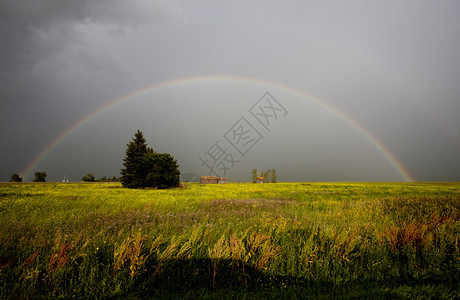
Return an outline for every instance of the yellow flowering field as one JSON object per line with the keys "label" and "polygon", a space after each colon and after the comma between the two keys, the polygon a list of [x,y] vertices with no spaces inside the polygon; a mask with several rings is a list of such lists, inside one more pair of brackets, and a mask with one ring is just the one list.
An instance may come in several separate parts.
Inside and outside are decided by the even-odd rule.
{"label": "yellow flowering field", "polygon": [[0,298],[115,298],[119,297],[144,298],[223,298],[336,297],[380,298],[385,297],[433,297],[458,298],[460,274],[460,183],[290,183],[260,184],[244,183],[212,184],[184,183],[179,188],[167,190],[143,189],[124,189],[117,183],[2,183],[0,189]]}

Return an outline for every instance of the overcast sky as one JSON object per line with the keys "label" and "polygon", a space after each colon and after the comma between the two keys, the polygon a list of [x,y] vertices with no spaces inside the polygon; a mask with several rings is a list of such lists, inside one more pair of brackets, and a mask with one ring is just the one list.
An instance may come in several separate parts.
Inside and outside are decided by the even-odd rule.
{"label": "overcast sky", "polygon": [[[0,181],[8,181],[12,173],[29,172],[26,181],[31,181],[35,171],[47,171],[49,181],[61,181],[65,175],[72,181],[79,181],[84,174],[91,173],[97,177],[119,175],[126,146],[137,129],[142,130],[149,145],[157,151],[170,153],[177,159],[182,173],[225,175],[231,181],[250,181],[252,169],[277,169],[280,181],[401,181],[411,177],[418,181],[460,181],[460,1],[253,1],[61,0],[0,0]],[[63,139],[39,161],[34,161],[54,140],[91,113],[121,97],[150,86],[176,81],[131,98],[96,115]],[[33,170],[26,169],[33,163],[37,163]]]}

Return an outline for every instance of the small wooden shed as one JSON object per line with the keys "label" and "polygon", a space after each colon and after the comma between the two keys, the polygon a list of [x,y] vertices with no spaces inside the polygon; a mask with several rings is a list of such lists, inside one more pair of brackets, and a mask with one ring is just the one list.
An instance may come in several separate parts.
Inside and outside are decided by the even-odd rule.
{"label": "small wooden shed", "polygon": [[201,184],[216,184],[218,180],[218,177],[214,176],[201,176],[200,181]]}
{"label": "small wooden shed", "polygon": [[227,182],[227,178],[220,178],[216,176],[201,176],[200,181],[201,184],[224,184]]}

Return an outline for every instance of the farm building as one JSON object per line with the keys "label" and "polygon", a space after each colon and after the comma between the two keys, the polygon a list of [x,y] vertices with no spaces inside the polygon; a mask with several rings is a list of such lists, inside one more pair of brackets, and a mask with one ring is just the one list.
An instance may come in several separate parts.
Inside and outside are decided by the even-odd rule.
{"label": "farm building", "polygon": [[256,183],[266,183],[266,178],[264,177],[260,177],[258,176],[256,180]]}
{"label": "farm building", "polygon": [[227,182],[227,178],[220,178],[216,176],[201,176],[200,181],[201,184],[224,184]]}

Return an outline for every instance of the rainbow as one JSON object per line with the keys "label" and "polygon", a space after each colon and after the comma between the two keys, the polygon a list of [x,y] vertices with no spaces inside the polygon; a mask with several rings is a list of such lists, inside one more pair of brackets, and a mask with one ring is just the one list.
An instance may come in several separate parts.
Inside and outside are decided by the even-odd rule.
{"label": "rainbow", "polygon": [[27,178],[31,173],[60,143],[86,123],[109,109],[139,96],[161,89],[186,84],[221,82],[230,82],[260,85],[278,89],[305,99],[317,105],[343,120],[368,140],[386,159],[400,175],[403,180],[408,181],[414,181],[414,179],[404,166],[391,152],[384,144],[355,120],[328,103],[311,95],[291,87],[275,82],[253,78],[234,76],[212,75],[214,76],[204,76],[179,78],[154,84],[131,92],[108,102],[90,113],[69,127],[57,136],[36,155],[26,167],[24,173],[24,178]]}

